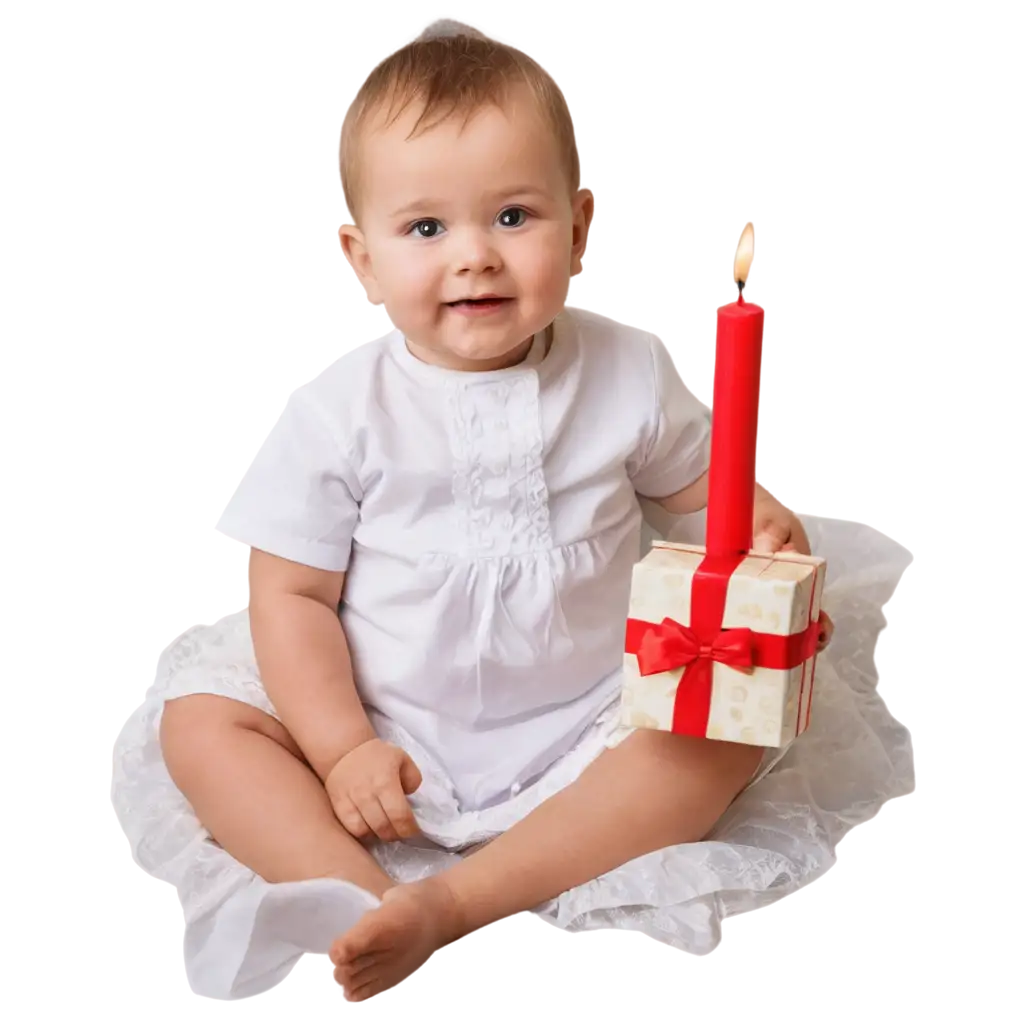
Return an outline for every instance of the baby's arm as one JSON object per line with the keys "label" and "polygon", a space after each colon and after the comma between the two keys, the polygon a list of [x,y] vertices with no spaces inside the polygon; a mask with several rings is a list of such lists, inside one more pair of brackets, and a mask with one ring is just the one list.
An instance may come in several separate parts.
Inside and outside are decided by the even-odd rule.
{"label": "baby's arm", "polygon": [[335,815],[350,834],[360,840],[373,834],[385,843],[415,835],[419,829],[407,798],[423,781],[418,768],[405,750],[377,738],[355,687],[348,643],[337,612],[345,577],[342,571],[327,571],[292,562],[253,548],[250,560],[250,620],[256,657],[263,685],[289,733],[325,787]]}
{"label": "baby's arm", "polygon": [[255,653],[263,685],[281,719],[322,782],[345,754],[376,736],[356,691],[348,645],[337,612],[346,574],[307,567],[252,548],[249,569],[250,597],[249,613]]}
{"label": "baby's arm", "polygon": [[682,490],[662,498],[649,498],[674,515],[685,515],[697,512],[706,507],[708,499],[708,473],[706,472],[695,481]]}

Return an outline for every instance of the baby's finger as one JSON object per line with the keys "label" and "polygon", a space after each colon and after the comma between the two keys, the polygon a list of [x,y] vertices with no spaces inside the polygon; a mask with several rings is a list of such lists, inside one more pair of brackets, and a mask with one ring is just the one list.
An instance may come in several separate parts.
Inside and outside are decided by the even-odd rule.
{"label": "baby's finger", "polygon": [[834,625],[828,615],[822,610],[819,619],[819,632],[818,650],[821,651],[827,647],[831,640],[834,629]]}
{"label": "baby's finger", "polygon": [[402,759],[399,769],[399,779],[403,792],[407,794],[415,792],[420,786],[423,780],[422,774],[412,758],[406,754]]}
{"label": "baby's finger", "polygon": [[789,534],[784,532],[774,524],[770,525],[753,538],[752,551],[759,554],[771,554],[781,549]]}
{"label": "baby's finger", "polygon": [[339,800],[334,803],[334,812],[336,817],[348,833],[357,839],[361,839],[370,834],[371,828],[361,813],[350,800]]}
{"label": "baby's finger", "polygon": [[411,838],[420,832],[411,807],[397,780],[394,785],[388,787],[379,794],[381,803],[391,822],[396,832],[396,838]]}
{"label": "baby's finger", "polygon": [[377,796],[369,795],[360,799],[359,807],[360,813],[377,837],[384,842],[393,842],[399,838],[387,814]]}

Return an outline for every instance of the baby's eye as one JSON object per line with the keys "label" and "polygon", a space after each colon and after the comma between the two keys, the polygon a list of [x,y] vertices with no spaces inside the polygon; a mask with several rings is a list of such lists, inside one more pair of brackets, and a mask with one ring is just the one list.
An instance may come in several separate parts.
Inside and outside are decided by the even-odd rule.
{"label": "baby's eye", "polygon": [[437,231],[433,230],[424,233],[417,230],[422,226],[435,227],[439,226],[439,222],[433,219],[424,219],[414,223],[410,229],[410,233],[416,233],[418,237],[425,238],[431,238],[436,237]]}
{"label": "baby's eye", "polygon": [[[514,207],[503,210],[499,217],[503,225],[507,227],[516,227],[521,226],[527,215],[526,211],[521,208]],[[519,220],[514,223],[507,223],[504,218],[511,215],[515,216],[516,214],[521,215]]]}

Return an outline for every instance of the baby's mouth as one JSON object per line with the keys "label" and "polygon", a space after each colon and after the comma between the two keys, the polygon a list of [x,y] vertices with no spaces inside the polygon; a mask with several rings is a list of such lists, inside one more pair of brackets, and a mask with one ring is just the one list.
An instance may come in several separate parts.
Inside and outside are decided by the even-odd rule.
{"label": "baby's mouth", "polygon": [[512,301],[508,298],[502,297],[502,298],[468,299],[460,300],[444,304],[450,307],[470,307],[468,308],[493,306]]}

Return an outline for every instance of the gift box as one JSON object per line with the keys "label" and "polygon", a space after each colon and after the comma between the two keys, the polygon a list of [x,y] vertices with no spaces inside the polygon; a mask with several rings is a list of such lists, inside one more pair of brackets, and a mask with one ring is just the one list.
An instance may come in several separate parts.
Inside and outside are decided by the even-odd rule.
{"label": "gift box", "polygon": [[819,631],[818,621],[825,569],[824,559],[788,552],[770,554],[708,555],[703,547],[655,540],[649,553],[634,566],[625,645],[621,724],[767,747],[784,747],[809,725]]}

